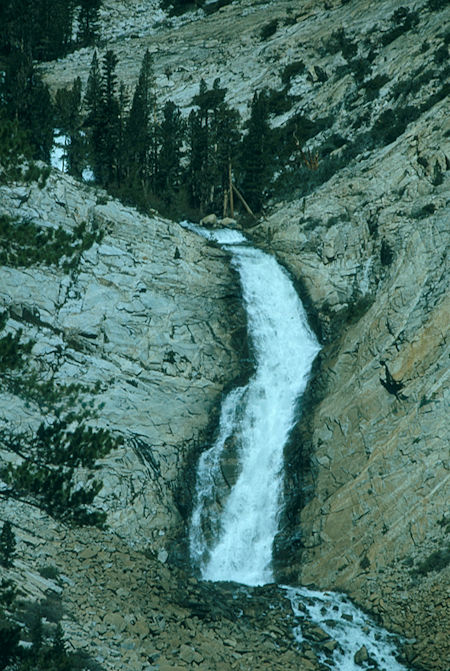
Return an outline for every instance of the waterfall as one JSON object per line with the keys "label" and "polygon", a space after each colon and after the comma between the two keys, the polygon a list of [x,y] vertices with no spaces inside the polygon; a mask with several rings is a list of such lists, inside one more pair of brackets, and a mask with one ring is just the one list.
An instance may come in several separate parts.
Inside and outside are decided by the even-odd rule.
{"label": "waterfall", "polygon": [[[211,580],[232,580],[250,585],[264,584],[273,581],[271,566],[272,542],[277,531],[283,479],[283,449],[295,420],[297,400],[305,387],[312,362],[319,349],[317,340],[309,328],[304,310],[289,277],[272,256],[246,245],[244,237],[233,231],[211,234],[232,253],[232,263],[239,272],[248,319],[248,326],[255,359],[255,372],[247,386],[231,392],[223,404],[219,435],[213,446],[200,459],[197,477],[197,497],[192,518],[190,538],[191,555],[200,565],[203,578]],[[239,475],[220,513],[220,520],[208,521],[216,530],[215,543],[208,549],[202,526],[205,514],[215,514],[215,509],[208,510],[208,505],[214,496],[214,483],[220,475],[221,455],[227,440],[232,435],[237,454]]]}
{"label": "waterfall", "polygon": [[[247,385],[234,389],[223,400],[217,440],[200,458],[197,473],[196,491],[190,528],[190,552],[193,563],[199,567],[203,579],[214,581],[233,581],[249,585],[260,585],[275,581],[271,566],[272,548],[282,504],[283,450],[298,413],[298,401],[305,388],[312,363],[319,350],[318,342],[308,326],[304,310],[288,274],[273,257],[248,245],[243,235],[233,230],[209,231],[184,221],[182,225],[230,250],[233,265],[239,273],[248,320],[248,329],[255,360],[255,371]],[[379,668],[388,671],[401,671],[405,668],[396,661],[394,645],[389,634],[378,627],[343,596],[330,592],[314,592],[304,588],[284,587],[285,592],[290,600],[297,623],[294,633],[298,642],[302,641],[301,626],[306,617],[318,624],[339,643],[330,666],[330,658],[321,660],[328,668],[350,671],[362,668],[354,663],[354,655],[363,645]],[[223,471],[231,449],[235,472],[234,483],[228,483]]]}

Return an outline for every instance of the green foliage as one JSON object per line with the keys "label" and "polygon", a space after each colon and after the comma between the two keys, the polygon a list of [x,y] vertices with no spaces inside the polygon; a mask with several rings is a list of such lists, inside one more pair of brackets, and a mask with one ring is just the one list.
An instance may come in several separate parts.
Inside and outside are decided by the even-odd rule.
{"label": "green foliage", "polygon": [[150,185],[154,186],[157,172],[157,129],[154,121],[156,106],[156,100],[154,79],[153,58],[147,49],[143,59],[137,84],[135,89],[129,114],[125,124],[126,152],[126,177],[129,182],[136,183],[147,189]]}
{"label": "green foliage", "polygon": [[102,3],[101,0],[78,0],[79,8],[77,16],[78,29],[77,32],[77,43],[82,47],[90,46],[98,40],[99,36],[99,11]]}
{"label": "green foliage", "polygon": [[72,232],[67,232],[60,228],[42,228],[29,221],[16,222],[5,216],[0,216],[0,263],[14,267],[29,266],[37,264],[55,265],[68,272],[76,266],[82,252],[101,240],[102,233],[94,229],[88,232],[85,224],[81,224]]}
{"label": "green foliage", "polygon": [[299,74],[303,74],[305,70],[305,66],[304,62],[300,60],[301,61],[295,61],[286,65],[281,73],[281,81],[285,86],[289,84],[291,79]]}
{"label": "green foliage", "polygon": [[271,21],[264,25],[260,32],[260,39],[263,41],[267,40],[270,37],[275,34],[278,28],[278,20],[276,19],[271,20]]}
{"label": "green foliage", "polygon": [[86,145],[82,128],[83,119],[81,113],[81,81],[79,77],[75,79],[71,88],[58,89],[55,96],[55,124],[68,139],[64,157],[67,162],[67,167],[68,173],[80,179],[86,163]]}
{"label": "green foliage", "polygon": [[21,329],[14,334],[9,333],[0,339],[0,372],[3,372],[8,369],[21,369],[25,364],[24,354],[25,355],[29,354],[34,343],[31,341],[24,343],[20,343],[22,333]]}
{"label": "green foliage", "polygon": [[0,611],[0,670],[4,670],[17,655],[19,650],[20,632],[20,627],[6,618]]}
{"label": "green foliage", "polygon": [[122,442],[120,438],[116,439],[103,429],[96,430],[86,426],[76,415],[69,415],[63,420],[56,420],[51,424],[41,424],[35,433],[12,433],[6,429],[0,430],[0,440],[4,446],[22,458],[22,462],[17,465],[9,464],[0,468],[0,475],[10,488],[8,494],[19,499],[31,500],[53,517],[67,523],[102,526],[107,516],[103,512],[90,510],[91,504],[103,485],[89,475],[87,481],[81,484],[77,482],[75,468],[94,469],[96,460],[105,456]]}
{"label": "green foliage", "polygon": [[417,11],[413,11],[408,8],[401,6],[392,14],[390,18],[392,25],[387,32],[382,35],[382,43],[385,47],[392,42],[405,32],[406,32],[418,24],[419,20],[419,15]]}
{"label": "green foliage", "polygon": [[356,56],[358,51],[358,45],[348,38],[343,28],[342,27],[332,32],[332,33],[326,44],[325,49],[330,55],[341,51],[343,56],[346,60],[350,60]]}
{"label": "green foliage", "polygon": [[0,533],[0,564],[4,567],[12,567],[16,543],[14,532],[13,533],[11,522],[5,521],[3,525],[2,530]]}
{"label": "green foliage", "polygon": [[241,180],[242,189],[251,208],[257,212],[261,211],[265,188],[273,170],[273,138],[268,119],[269,114],[266,91],[254,94],[252,102],[250,118],[247,127],[247,132],[242,141],[240,167],[242,175]]}
{"label": "green foliage", "polygon": [[192,99],[196,108],[191,111],[188,121],[189,163],[186,178],[186,182],[189,192],[191,204],[199,208],[201,212],[218,209],[222,206],[224,193],[228,180],[229,163],[236,153],[239,140],[239,133],[238,128],[240,121],[238,113],[232,110],[225,102],[225,89],[220,87],[219,79],[215,80],[212,88],[208,89],[206,83],[202,78],[199,88],[199,93]]}
{"label": "green foliage", "polygon": [[386,239],[383,238],[381,245],[380,252],[380,260],[383,266],[388,266],[392,264],[394,257],[394,253],[392,248]]}
{"label": "green foliage", "polygon": [[363,83],[363,87],[365,90],[366,97],[368,100],[372,100],[378,97],[380,89],[383,86],[389,81],[389,77],[386,75],[378,75],[368,80]]}
{"label": "green foliage", "polygon": [[443,9],[449,5],[449,0],[428,0],[427,7],[432,11],[439,11]]}
{"label": "green foliage", "polygon": [[[15,137],[13,144],[18,145],[19,153],[48,162],[53,140],[53,109],[48,88],[43,82],[32,60],[30,52],[25,52],[12,46],[4,60],[3,74],[0,80],[0,117],[5,119],[13,130]],[[0,145],[0,161],[5,162],[7,170],[12,168],[7,159],[16,167],[19,161],[13,154],[10,147],[12,141],[2,141]]]}
{"label": "green foliage", "polygon": [[52,565],[47,565],[40,568],[39,569],[39,574],[46,579],[55,580],[59,577],[59,571],[56,566]]}
{"label": "green foliage", "polygon": [[424,576],[431,572],[437,572],[442,570],[450,564],[450,544],[447,547],[433,552],[412,571],[413,575],[420,575]]}

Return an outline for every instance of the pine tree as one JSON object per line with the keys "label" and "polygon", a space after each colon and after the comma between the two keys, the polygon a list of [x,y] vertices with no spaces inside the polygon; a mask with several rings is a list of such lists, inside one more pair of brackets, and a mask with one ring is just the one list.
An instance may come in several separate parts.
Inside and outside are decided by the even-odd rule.
{"label": "pine tree", "polygon": [[101,183],[106,185],[115,183],[117,177],[118,163],[118,156],[120,132],[120,111],[118,97],[118,84],[116,72],[116,68],[118,60],[116,55],[112,50],[108,50],[103,58],[102,69],[101,92],[101,103],[99,123],[100,138],[100,157],[101,161],[99,173]]}
{"label": "pine tree", "polygon": [[77,39],[78,43],[82,46],[89,46],[93,44],[98,40],[99,34],[99,12],[101,5],[101,0],[78,0],[79,9],[77,18],[78,22]]}
{"label": "pine tree", "polygon": [[67,160],[67,168],[69,173],[80,178],[85,164],[85,145],[83,137],[81,133],[82,120],[81,115],[81,81],[79,77],[73,81],[71,89],[58,89],[55,95],[55,124],[67,138],[65,150],[65,156]]}
{"label": "pine tree", "polygon": [[157,162],[157,144],[155,116],[156,112],[156,98],[154,90],[153,58],[147,49],[143,59],[138,80],[133,97],[126,130],[128,153],[128,179],[132,183],[138,180],[141,186],[145,190],[150,182],[154,184],[158,167]]}
{"label": "pine tree", "polygon": [[164,199],[168,204],[173,200],[174,194],[179,189],[181,178],[181,150],[184,138],[185,124],[182,118],[180,109],[171,101],[167,101],[163,110],[163,119],[160,126],[159,133],[160,150],[158,163],[159,167],[157,183],[159,189],[162,193]]}
{"label": "pine tree", "polygon": [[85,122],[88,132],[88,158],[96,179],[101,184],[107,186],[117,182],[120,133],[120,110],[117,89],[118,85],[116,71],[117,57],[112,50],[108,50],[103,58],[101,69],[96,52],[94,52],[89,75],[84,103],[87,110],[87,116]]}
{"label": "pine tree", "polygon": [[268,120],[267,94],[263,91],[254,95],[251,106],[251,113],[247,128],[247,134],[243,137],[241,152],[240,169],[242,174],[241,187],[243,193],[251,208],[257,212],[261,210],[265,188],[272,170],[271,161],[272,154],[271,139],[271,131]]}
{"label": "pine tree", "polygon": [[223,103],[226,90],[220,87],[219,78],[214,81],[212,89],[207,88],[206,82],[202,79],[199,88],[199,92],[193,99],[193,103],[198,109],[192,111],[189,117],[189,137],[190,149],[188,177],[188,186],[190,193],[192,206],[199,207],[202,214],[207,208],[213,207],[217,177],[214,170],[213,148],[215,132],[214,121],[219,106]]}
{"label": "pine tree", "polygon": [[29,50],[25,52],[14,48],[9,55],[3,75],[0,82],[0,107],[7,118],[19,122],[20,126],[27,132],[29,143],[32,149],[32,157],[49,162],[51,148],[53,143],[53,107],[48,89],[36,69]]}
{"label": "pine tree", "polygon": [[12,567],[15,550],[16,542],[14,533],[12,530],[12,526],[9,521],[5,521],[3,525],[2,530],[0,534],[0,564],[5,567]]}

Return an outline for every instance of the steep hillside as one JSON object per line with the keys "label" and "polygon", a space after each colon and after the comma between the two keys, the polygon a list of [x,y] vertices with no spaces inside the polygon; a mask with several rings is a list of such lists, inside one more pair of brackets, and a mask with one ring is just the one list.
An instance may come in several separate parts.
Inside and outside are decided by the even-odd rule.
{"label": "steep hillside", "polygon": [[[277,170],[267,188],[265,216],[245,232],[255,244],[275,255],[293,275],[323,345],[286,457],[286,507],[275,549],[275,564],[280,580],[345,591],[386,626],[408,637],[404,653],[416,669],[447,669],[449,612],[445,594],[449,571],[448,518],[448,289],[446,253],[450,228],[449,9],[447,0],[417,0],[401,7],[393,0],[233,2],[212,13],[196,12],[169,19],[156,2],[110,1],[103,3],[101,52],[113,48],[119,57],[117,74],[131,92],[146,48],[154,55],[158,100],[173,99],[187,116],[202,76],[209,85],[219,76],[229,102],[246,118],[254,91],[271,87],[271,125],[280,131]],[[247,369],[245,318],[239,302],[240,291],[226,254],[155,213],[145,217],[103,193],[53,170],[46,182],[2,184],[0,214],[7,241],[0,274],[3,357],[1,397],[3,439],[12,432],[30,441],[42,420],[66,416],[74,409],[79,425],[105,429],[120,441],[93,465],[77,470],[73,488],[99,477],[103,484],[90,510],[107,513],[106,529],[72,529],[36,507],[29,495],[3,501],[1,520],[11,519],[18,543],[15,564],[4,573],[21,584],[25,597],[60,596],[67,613],[63,622],[66,637],[107,669],[199,669],[318,668],[313,644],[293,652],[284,599],[272,588],[233,600],[225,587],[207,589],[171,562],[184,563],[183,540],[192,484],[192,464],[206,442],[223,388]],[[42,68],[53,91],[80,76],[85,87],[93,50],[85,47]],[[60,228],[53,254],[18,258],[9,226],[26,226],[23,239]],[[18,466],[23,458],[4,440],[3,461]],[[48,580],[39,573],[50,563],[59,575]]]}

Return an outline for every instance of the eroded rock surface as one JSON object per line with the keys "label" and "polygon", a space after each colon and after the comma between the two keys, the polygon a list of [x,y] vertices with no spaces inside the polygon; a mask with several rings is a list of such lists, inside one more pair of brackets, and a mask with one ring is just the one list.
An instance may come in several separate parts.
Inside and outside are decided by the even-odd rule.
{"label": "eroded rock surface", "polygon": [[[21,221],[70,230],[82,223],[104,232],[103,238],[84,251],[75,268],[66,273],[54,266],[0,268],[0,299],[9,317],[4,332],[23,330],[22,339],[35,342],[27,366],[38,374],[38,381],[52,380],[57,389],[70,384],[82,384],[88,391],[81,394],[80,402],[99,409],[94,424],[125,436],[125,444],[101,461],[102,488],[99,498],[108,515],[108,523],[134,546],[166,546],[181,522],[174,497],[183,480],[188,452],[205,430],[223,389],[240,372],[238,348],[245,345],[245,321],[239,301],[239,284],[229,267],[227,256],[180,226],[157,217],[146,217],[60,174],[53,175],[42,190],[37,185],[2,188],[0,212]],[[21,431],[40,422],[43,416],[37,404],[29,404],[5,391],[2,395],[2,423]]]}

